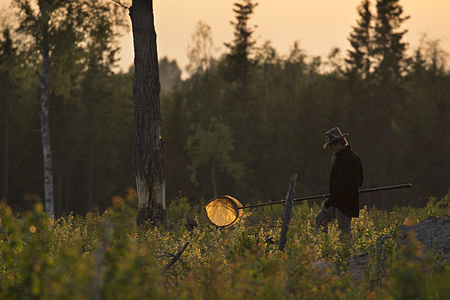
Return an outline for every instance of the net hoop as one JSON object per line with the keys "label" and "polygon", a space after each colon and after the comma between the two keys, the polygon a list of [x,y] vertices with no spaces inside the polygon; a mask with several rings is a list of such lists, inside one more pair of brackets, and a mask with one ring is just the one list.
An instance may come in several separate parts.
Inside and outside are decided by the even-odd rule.
{"label": "net hoop", "polygon": [[235,198],[226,194],[225,196],[218,196],[211,199],[205,207],[206,213],[208,218],[212,223],[218,227],[227,227],[233,225],[243,214],[243,209],[238,209],[244,206]]}

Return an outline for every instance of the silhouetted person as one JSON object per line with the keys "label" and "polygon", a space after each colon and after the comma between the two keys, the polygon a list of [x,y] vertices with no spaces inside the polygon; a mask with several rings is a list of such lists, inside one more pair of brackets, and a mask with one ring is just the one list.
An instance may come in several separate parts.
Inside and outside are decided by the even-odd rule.
{"label": "silhouetted person", "polygon": [[337,126],[324,133],[325,140],[324,149],[328,148],[333,152],[332,165],[329,181],[330,196],[315,219],[316,223],[316,230],[322,227],[324,232],[327,232],[329,222],[337,218],[338,223],[338,227],[343,234],[351,235],[351,223],[352,217],[359,217],[359,188],[363,182],[363,174],[361,160],[351,149],[351,147],[346,138],[349,134],[343,134]]}

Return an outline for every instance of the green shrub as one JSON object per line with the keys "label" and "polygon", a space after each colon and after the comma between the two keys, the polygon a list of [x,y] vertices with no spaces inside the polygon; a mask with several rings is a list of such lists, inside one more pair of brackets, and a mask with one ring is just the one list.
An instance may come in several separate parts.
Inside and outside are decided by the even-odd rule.
{"label": "green shrub", "polygon": [[[353,240],[345,242],[339,239],[339,232],[335,222],[330,225],[328,235],[314,232],[314,217],[320,207],[316,204],[311,206],[306,203],[294,206],[285,252],[278,251],[282,208],[248,210],[243,218],[228,228],[218,228],[206,221],[201,207],[192,207],[186,198],[179,198],[168,207],[168,226],[158,227],[150,225],[144,230],[138,230],[135,223],[134,196],[129,194],[126,198],[114,200],[112,208],[102,213],[90,213],[83,217],[70,215],[55,220],[43,213],[41,205],[37,205],[33,211],[15,216],[9,207],[0,206],[0,299],[85,299],[99,296],[108,299],[239,299],[243,298],[272,299],[359,299],[363,298],[388,299],[443,299],[448,295],[449,270],[446,264],[436,267],[434,254],[424,251],[412,236],[407,244],[397,249],[393,238],[380,239],[375,246],[378,237],[393,234],[400,224],[420,222],[431,214],[441,216],[448,213],[449,197],[438,200],[432,198],[425,208],[400,207],[391,212],[364,208],[352,224]],[[371,258],[367,275],[359,287],[354,286],[347,268],[347,258],[368,250]],[[186,241],[191,242],[182,256],[184,263],[178,261],[165,273],[163,268]],[[312,267],[312,263],[319,260],[337,265],[336,272],[324,273]],[[198,226],[186,227],[186,221],[194,219]]]}

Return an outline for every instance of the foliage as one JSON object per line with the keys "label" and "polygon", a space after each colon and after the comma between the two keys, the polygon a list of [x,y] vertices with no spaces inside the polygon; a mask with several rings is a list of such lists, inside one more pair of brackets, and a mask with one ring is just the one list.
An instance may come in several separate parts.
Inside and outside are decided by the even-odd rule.
{"label": "foliage", "polygon": [[192,35],[192,44],[188,47],[187,51],[187,55],[189,62],[186,67],[186,71],[192,76],[198,73],[204,72],[213,66],[215,60],[213,56],[214,46],[211,31],[211,27],[205,23],[199,21],[196,26],[195,32]]}
{"label": "foliage", "polygon": [[[263,210],[254,209],[232,227],[219,229],[206,222],[199,222],[197,226],[187,228],[185,222],[179,222],[191,208],[184,197],[172,203],[168,210],[169,228],[148,226],[145,230],[138,231],[134,222],[136,195],[131,188],[126,198],[113,198],[113,207],[100,214],[89,214],[84,217],[69,216],[53,219],[42,212],[42,207],[39,203],[34,209],[20,216],[15,216],[9,207],[2,205],[0,209],[0,298],[5,299],[86,299],[98,292],[103,298],[136,299],[144,297],[151,299],[227,299],[231,298],[290,299],[355,299],[366,298],[377,299],[414,297],[431,299],[443,299],[449,276],[448,267],[433,268],[431,256],[423,251],[414,236],[410,236],[411,242],[400,248],[387,251],[389,259],[381,285],[370,285],[362,283],[360,287],[354,286],[348,273],[322,273],[312,267],[313,262],[319,260],[334,262],[344,261],[349,256],[371,248],[379,236],[387,234],[394,234],[397,227],[406,219],[420,221],[427,217],[429,212],[439,215],[447,214],[448,197],[438,202],[431,200],[426,209],[398,208],[391,213],[365,208],[353,224],[353,241],[351,247],[343,251],[343,244],[339,241],[336,224],[331,225],[330,235],[314,234],[312,223],[319,206],[305,203],[295,207],[292,222],[290,226],[287,247],[284,253],[278,251],[276,242],[280,228],[280,214],[268,217]],[[163,254],[170,253],[174,254],[185,241],[191,241],[182,258],[185,264],[178,262],[166,272],[161,271],[169,259]],[[377,274],[366,274],[366,283]]]}
{"label": "foliage", "polygon": [[231,129],[218,120],[213,118],[210,122],[208,127],[205,131],[200,125],[195,126],[194,133],[187,138],[186,148],[191,159],[192,164],[189,167],[192,173],[191,177],[191,181],[197,184],[196,177],[197,170],[200,165],[206,164],[211,166],[211,178],[214,188],[214,194],[217,194],[216,181],[215,176],[216,168],[223,173],[228,175],[237,180],[241,178],[243,173],[242,166],[238,163],[232,161],[231,153],[234,149],[234,142]]}
{"label": "foliage", "polygon": [[[260,46],[249,23],[257,3],[245,0],[235,3],[234,40],[227,45],[228,52],[216,60],[212,55],[212,35],[207,24],[199,25],[189,52],[191,77],[181,82],[179,69],[175,61],[167,59],[161,61],[165,89],[161,99],[166,156],[167,197],[173,200],[168,207],[168,227],[135,228],[136,192],[132,187],[133,103],[131,98],[133,70],[114,73],[117,35],[124,26],[124,12],[111,1],[40,1],[43,5],[52,4],[52,15],[44,15],[50,36],[42,36],[34,21],[38,16],[30,0],[14,0],[22,10],[22,26],[2,35],[0,56],[1,86],[11,97],[1,103],[2,115],[9,116],[9,135],[2,133],[2,141],[8,139],[9,157],[1,150],[10,169],[0,174],[1,182],[8,182],[8,206],[0,206],[0,299],[85,299],[100,295],[105,298],[208,299],[257,298],[265,299],[444,298],[449,279],[448,265],[436,267],[434,255],[423,250],[413,236],[400,248],[395,247],[395,239],[379,237],[394,235],[397,227],[404,223],[416,223],[431,215],[440,216],[448,213],[449,196],[436,200],[448,192],[450,139],[448,130],[449,116],[450,75],[446,69],[446,56],[438,41],[426,39],[408,58],[401,27],[407,18],[397,0],[376,0],[376,15],[369,12],[369,1],[363,1],[359,9],[360,18],[350,37],[352,49],[346,62],[339,58],[339,49],[333,49],[327,59],[308,56],[296,41],[286,55],[279,54],[268,41]],[[360,197],[362,204],[393,209],[388,211],[365,207],[353,222],[353,243],[341,243],[335,223],[328,234],[314,234],[313,222],[320,205],[305,202],[295,207],[284,254],[277,250],[282,205],[249,210],[233,227],[218,229],[207,222],[202,204],[214,194],[223,192],[252,203],[279,200],[286,190],[287,179],[295,171],[301,176],[296,189],[302,195],[325,192],[329,170],[329,157],[321,151],[323,132],[336,125],[352,133],[351,142],[363,161],[366,181],[365,187],[412,181],[415,187],[413,193],[401,191]],[[50,97],[52,144],[55,155],[55,187],[57,220],[42,213],[42,154],[37,133],[39,112],[35,72],[40,66],[37,49],[45,37],[50,48],[52,84]],[[370,267],[361,285],[354,286],[348,273],[347,258],[366,251],[371,254]],[[186,265],[178,262],[165,273],[161,271],[168,262],[167,253],[175,253],[186,241],[191,242],[182,257]],[[311,267],[316,260],[336,263],[336,272],[324,274]]]}
{"label": "foliage", "polygon": [[[252,18],[257,11],[256,1],[237,1],[233,22],[234,35],[224,53],[214,56],[211,31],[206,24],[200,24],[194,33],[190,49],[190,77],[181,80],[179,68],[174,60],[162,58],[160,62],[162,131],[164,146],[167,203],[179,197],[180,193],[194,206],[216,194],[231,194],[247,204],[281,199],[286,191],[288,179],[294,172],[299,174],[298,193],[303,196],[326,192],[330,165],[329,154],[321,150],[323,133],[334,125],[351,134],[349,141],[362,160],[366,180],[363,187],[380,186],[412,181],[414,189],[361,196],[361,204],[390,210],[395,205],[425,206],[430,195],[441,197],[448,192],[450,154],[449,119],[450,75],[446,66],[448,58],[436,39],[425,37],[408,58],[403,38],[407,22],[398,0],[364,1],[358,9],[359,15],[349,36],[351,50],[343,60],[338,49],[333,49],[328,57],[311,56],[295,41],[288,53],[281,53],[268,41],[258,41]],[[107,208],[111,198],[134,184],[133,167],[133,104],[132,93],[133,67],[124,72],[115,70],[116,42],[127,12],[111,1],[92,1],[78,0],[65,2],[63,12],[70,8],[75,12],[62,23],[52,23],[56,32],[60,30],[68,35],[52,35],[54,91],[50,94],[50,127],[54,157],[55,215],[101,211]],[[39,124],[38,92],[35,72],[41,64],[36,54],[29,56],[30,38],[26,39],[9,25],[13,49],[17,50],[17,55],[10,56],[0,53],[0,69],[8,71],[10,78],[1,80],[2,91],[11,95],[9,102],[9,137],[8,172],[0,172],[1,190],[7,177],[8,204],[16,211],[31,209],[33,203],[43,196],[41,143],[37,131]],[[380,84],[381,74],[387,78],[396,77],[388,85]],[[0,101],[1,116],[7,116],[6,101]],[[6,142],[5,122],[1,122],[1,140]],[[383,38],[398,46],[384,49]],[[213,159],[216,159],[214,176],[211,176]],[[1,147],[0,154],[5,160],[5,147]],[[7,45],[6,36],[1,36],[2,45]],[[32,1],[17,0],[18,4]],[[390,67],[391,55],[395,61]],[[195,173],[195,182],[189,180]]]}

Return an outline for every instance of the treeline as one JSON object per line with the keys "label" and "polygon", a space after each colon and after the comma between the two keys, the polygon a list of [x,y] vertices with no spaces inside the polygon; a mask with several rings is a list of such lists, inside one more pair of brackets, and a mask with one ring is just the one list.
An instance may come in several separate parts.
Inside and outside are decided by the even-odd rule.
{"label": "treeline", "polygon": [[[289,177],[295,172],[299,174],[297,193],[303,195],[327,192],[331,153],[322,151],[323,133],[334,125],[351,134],[350,142],[362,160],[365,173],[365,187],[413,182],[414,190],[364,196],[363,203],[384,208],[405,204],[424,205],[430,195],[442,196],[447,193],[450,176],[450,137],[449,132],[450,74],[446,68],[446,57],[438,42],[426,39],[416,48],[407,53],[408,46],[404,41],[406,16],[398,0],[363,1],[358,8],[359,17],[349,35],[350,49],[346,54],[334,48],[326,58],[309,56],[295,42],[287,55],[280,55],[269,42],[258,43],[249,22],[257,6],[252,0],[242,0],[234,4],[234,39],[226,44],[226,52],[219,57],[215,57],[211,31],[208,25],[199,22],[188,50],[188,80],[180,80],[181,72],[176,63],[165,58],[160,61],[160,76],[163,89],[161,102],[165,156],[166,194],[168,202],[182,194],[195,203],[203,202],[217,194],[230,194],[245,202],[277,200],[285,195]],[[114,195],[124,194],[127,188],[135,186],[133,172],[133,131],[132,68],[126,73],[114,73],[118,46],[113,42],[124,25],[124,14],[109,2],[97,2],[103,14],[78,15],[80,24],[86,24],[86,30],[74,30],[74,38],[70,44],[55,37],[50,70],[50,125],[56,214],[74,211],[79,213],[106,208]],[[40,135],[39,81],[35,74],[42,63],[24,40],[19,27],[3,31],[0,56],[2,103],[2,156],[4,163],[1,174],[2,194],[15,209],[22,210],[43,197],[43,165]],[[94,28],[108,28],[99,33]],[[109,15],[105,20],[97,16]]]}

